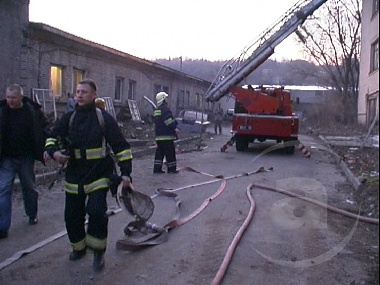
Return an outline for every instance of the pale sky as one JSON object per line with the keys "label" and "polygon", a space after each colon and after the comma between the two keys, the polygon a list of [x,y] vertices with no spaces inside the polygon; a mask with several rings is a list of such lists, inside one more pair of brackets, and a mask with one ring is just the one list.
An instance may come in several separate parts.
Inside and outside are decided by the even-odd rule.
{"label": "pale sky", "polygon": [[[166,0],[30,0],[29,21],[43,23],[69,33],[138,57],[153,60],[157,58],[181,57],[195,59],[218,60],[228,60],[239,54],[243,48],[250,44],[267,28],[274,23],[290,8],[299,1],[294,0]],[[279,60],[300,58],[300,48],[297,44],[293,34],[275,49],[275,54],[270,58]]]}

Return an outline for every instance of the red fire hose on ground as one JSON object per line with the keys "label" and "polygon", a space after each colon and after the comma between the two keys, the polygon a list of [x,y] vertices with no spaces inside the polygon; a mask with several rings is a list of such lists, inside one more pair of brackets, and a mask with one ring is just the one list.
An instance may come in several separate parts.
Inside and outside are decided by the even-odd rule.
{"label": "red fire hose on ground", "polygon": [[[232,258],[235,250],[244,233],[248,227],[253,217],[255,209],[255,203],[250,192],[254,187],[280,193],[289,196],[314,204],[328,210],[356,220],[374,224],[379,224],[379,220],[372,218],[362,216],[345,211],[320,202],[316,200],[288,191],[260,184],[252,183],[247,187],[246,194],[250,204],[250,208],[247,216],[244,222],[237,232],[233,240],[228,248],[222,263],[211,284],[212,285],[217,285],[221,283],[225,275]],[[241,174],[225,178],[221,176],[216,176],[195,170],[189,167],[186,167],[179,170],[184,171],[190,171],[211,177],[216,178],[216,180],[209,181],[171,190],[158,190],[157,195],[173,195],[175,198],[174,192],[191,188],[219,181],[221,181],[221,185],[215,193],[204,201],[195,211],[186,217],[179,219],[174,219],[158,231],[156,235],[151,235],[153,240],[157,238],[160,241],[156,242],[149,241],[145,244],[139,240],[138,243],[134,243],[133,238],[128,240],[122,240],[118,241],[118,248],[124,250],[134,250],[151,245],[155,245],[166,241],[167,237],[159,239],[159,237],[162,233],[167,235],[168,231],[185,224],[190,221],[202,212],[208,205],[211,202],[219,196],[225,189],[227,180],[250,175],[261,172],[269,171],[272,169],[266,170],[262,167],[253,172]]]}

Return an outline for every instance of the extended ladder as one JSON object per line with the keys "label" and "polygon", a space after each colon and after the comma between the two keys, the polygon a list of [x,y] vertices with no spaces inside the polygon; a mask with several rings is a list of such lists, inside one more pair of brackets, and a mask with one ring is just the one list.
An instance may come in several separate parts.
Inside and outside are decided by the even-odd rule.
{"label": "extended ladder", "polygon": [[300,0],[288,11],[284,15],[283,17],[270,27],[263,32],[254,43],[244,48],[240,55],[226,62],[222,67],[206,93],[206,100],[212,102],[217,101],[229,92],[230,87],[239,83],[258,67],[274,53],[274,48],[284,40],[291,34],[296,31],[299,26],[303,24],[307,17],[313,14],[318,8],[324,4],[327,0]]}

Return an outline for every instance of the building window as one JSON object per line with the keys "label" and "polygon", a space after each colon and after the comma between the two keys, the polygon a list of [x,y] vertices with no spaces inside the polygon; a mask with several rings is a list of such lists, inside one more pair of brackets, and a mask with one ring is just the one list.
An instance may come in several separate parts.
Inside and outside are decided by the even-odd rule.
{"label": "building window", "polygon": [[115,100],[120,101],[121,99],[122,94],[123,90],[123,83],[124,79],[120,77],[116,77],[115,80],[115,95],[114,93],[115,97],[114,96]]}
{"label": "building window", "polygon": [[133,100],[135,100],[136,90],[136,86],[137,82],[133,80],[129,79],[128,95],[128,99]]}
{"label": "building window", "polygon": [[376,14],[379,10],[379,0],[373,0],[372,12],[372,16]]}
{"label": "building window", "polygon": [[377,39],[371,46],[371,50],[370,67],[370,72],[374,71],[379,69],[379,40]]}
{"label": "building window", "polygon": [[155,99],[156,94],[160,92],[161,92],[161,85],[155,84],[154,85],[153,92],[155,93],[153,95]]}
{"label": "building window", "polygon": [[170,95],[169,92],[169,87],[167,86],[163,86],[162,89],[162,91]]}
{"label": "building window", "polygon": [[200,109],[201,107],[202,109],[202,98],[201,94],[197,93],[196,94],[196,107]]}
{"label": "building window", "polygon": [[62,83],[63,75],[63,68],[59,66],[55,66],[53,65],[51,66],[50,77],[50,83],[52,91],[55,96],[60,96],[62,95],[62,91],[63,81]]}
{"label": "building window", "polygon": [[187,108],[193,107],[192,106],[190,99],[190,91],[186,90],[186,100],[185,98],[186,102],[185,103]]}
{"label": "building window", "polygon": [[185,107],[185,92],[184,90],[180,90],[178,95],[177,106],[178,104],[178,109],[184,109]]}
{"label": "building window", "polygon": [[84,72],[83,70],[75,69],[74,67],[73,72],[73,85],[72,89],[75,93],[75,91],[77,87],[77,86],[82,79],[83,81],[84,76]]}
{"label": "building window", "polygon": [[368,97],[368,101],[367,122],[367,126],[370,126],[373,121],[374,120],[376,116],[376,112],[378,104],[378,97],[379,93],[375,93],[377,94]]}

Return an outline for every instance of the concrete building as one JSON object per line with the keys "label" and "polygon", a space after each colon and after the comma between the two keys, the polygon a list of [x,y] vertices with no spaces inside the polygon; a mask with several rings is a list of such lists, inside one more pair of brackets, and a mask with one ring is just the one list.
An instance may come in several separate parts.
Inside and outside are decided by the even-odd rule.
{"label": "concrete building", "polygon": [[358,99],[358,122],[363,125],[370,126],[375,119],[378,123],[379,113],[379,0],[363,0],[362,5],[362,30],[360,62],[359,94]]}
{"label": "concrete building", "polygon": [[134,56],[78,37],[42,23],[29,22],[29,0],[0,0],[0,36],[3,40],[0,43],[1,52],[0,57],[0,95],[4,94],[7,86],[12,83],[18,83],[24,88],[26,95],[32,97],[36,89],[47,89],[56,102],[58,117],[64,112],[69,92],[74,92],[79,81],[84,78],[94,79],[98,85],[98,97],[111,97],[117,113],[123,106],[128,109],[127,100],[131,99],[136,101],[142,117],[152,113],[152,108],[144,98],[145,96],[153,100],[158,91],[166,91],[170,96],[170,103],[173,113],[177,114],[183,109],[203,109],[203,103],[208,109],[203,96],[209,87],[211,82],[174,70],[150,61],[138,58]]}

